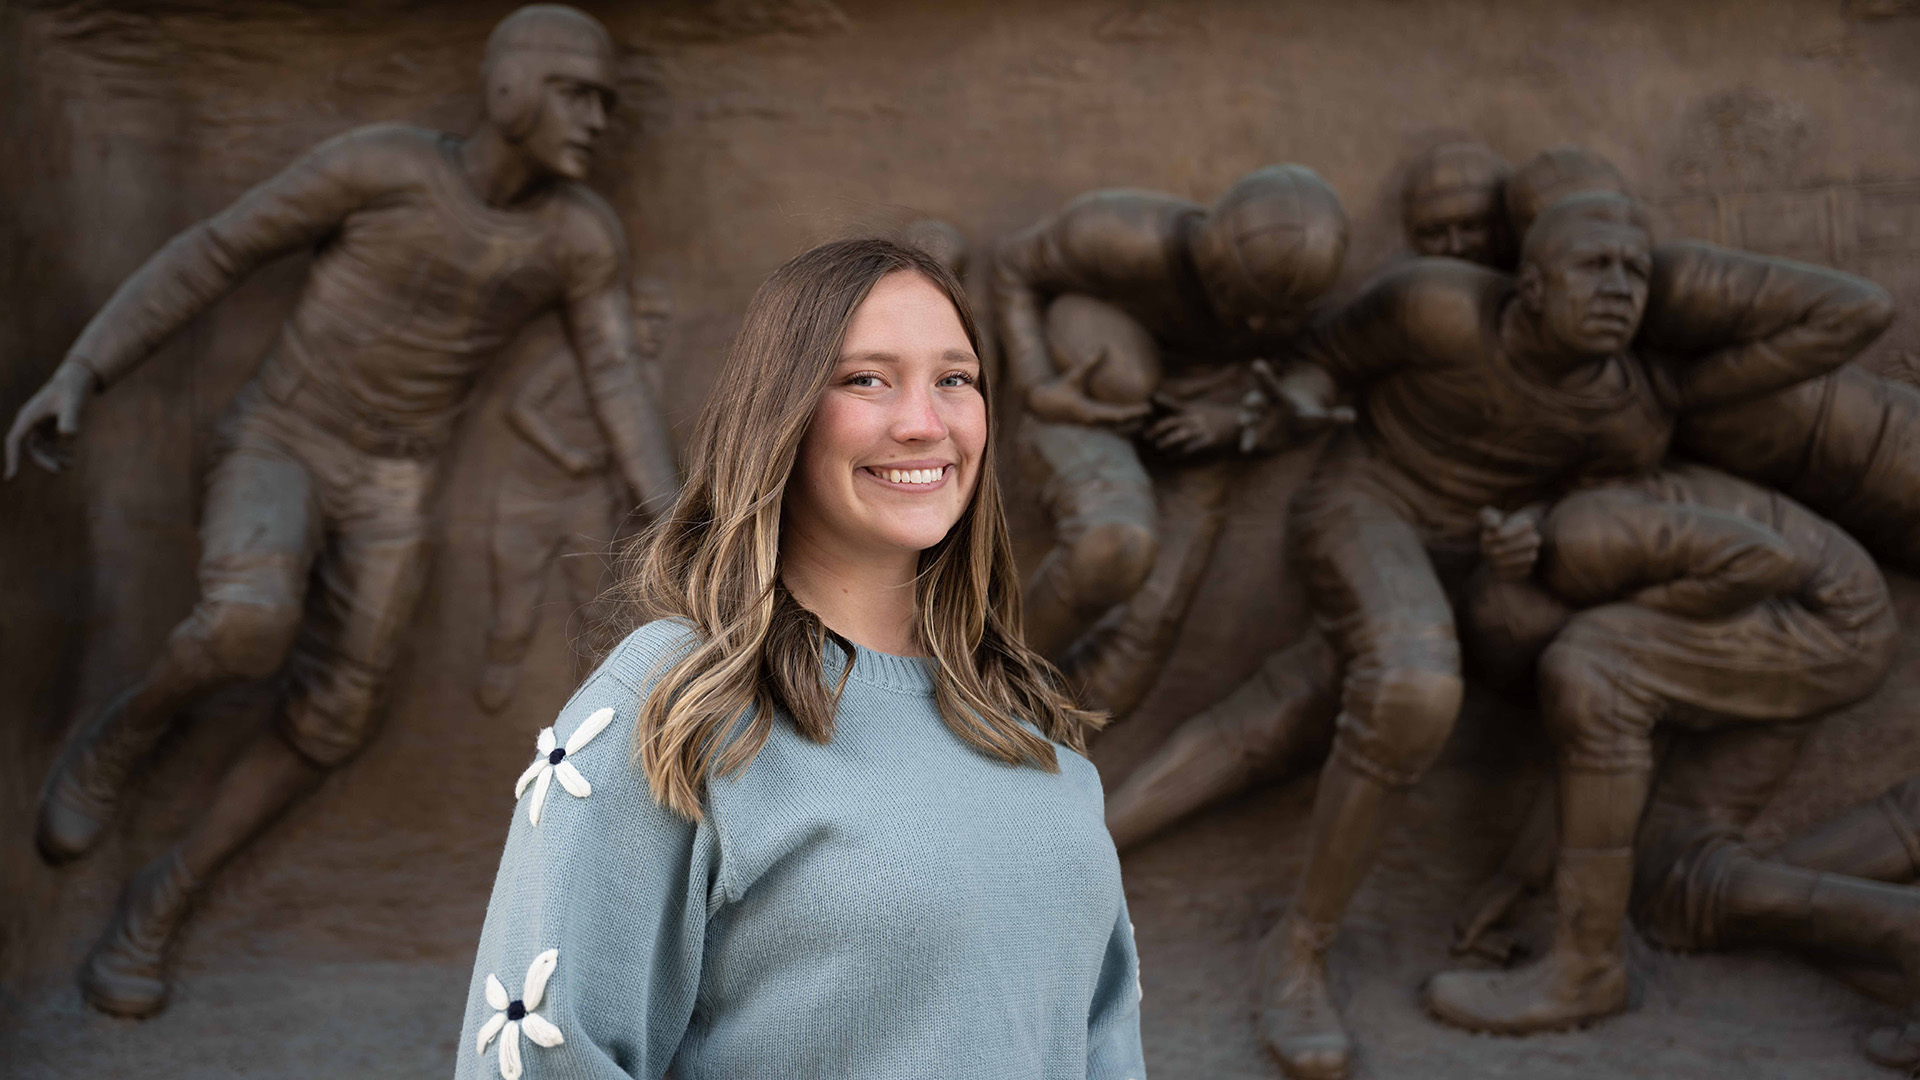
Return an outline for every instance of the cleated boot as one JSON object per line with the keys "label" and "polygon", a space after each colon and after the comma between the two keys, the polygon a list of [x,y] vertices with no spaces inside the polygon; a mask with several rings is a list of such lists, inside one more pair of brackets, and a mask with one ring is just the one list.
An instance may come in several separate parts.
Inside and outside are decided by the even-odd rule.
{"label": "cleated boot", "polygon": [[1329,995],[1325,955],[1334,937],[1335,925],[1310,923],[1290,912],[1263,940],[1259,954],[1260,1013],[1259,1024],[1262,1039],[1288,1076],[1298,1080],[1342,1080],[1348,1075],[1354,1048]]}
{"label": "cleated boot", "polygon": [[1468,1030],[1508,1034],[1558,1030],[1582,1025],[1623,1011],[1628,1004],[1628,978],[1623,954],[1622,935],[1632,878],[1632,853],[1629,849],[1563,850],[1555,879],[1559,918],[1552,946],[1543,958],[1517,969],[1501,971],[1449,971],[1432,977],[1422,995],[1427,1009],[1440,1020]]}
{"label": "cleated boot", "polygon": [[86,727],[71,738],[50,772],[40,797],[35,832],[36,845],[44,861],[55,866],[78,858],[93,849],[114,817],[133,768],[164,732],[164,724],[128,724],[126,714],[138,688],[122,693],[99,712]]}
{"label": "cleated boot", "polygon": [[131,1018],[143,1018],[158,1012],[165,1004],[168,989],[164,968],[167,949],[184,919],[198,884],[176,850],[170,850],[136,874],[122,894],[110,924],[84,962],[78,979],[85,1000],[104,1013]]}

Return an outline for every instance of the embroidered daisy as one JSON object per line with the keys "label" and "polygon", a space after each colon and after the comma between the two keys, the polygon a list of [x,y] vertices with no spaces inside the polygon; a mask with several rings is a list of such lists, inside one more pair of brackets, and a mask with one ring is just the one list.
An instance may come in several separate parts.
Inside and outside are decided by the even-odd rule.
{"label": "embroidered daisy", "polygon": [[497,1033],[501,1038],[498,1055],[499,1070],[503,1080],[518,1080],[523,1072],[519,1037],[522,1032],[537,1045],[548,1048],[557,1047],[565,1041],[562,1033],[555,1025],[532,1011],[540,1005],[548,979],[557,967],[557,949],[549,949],[534,958],[526,973],[521,999],[509,999],[508,993],[496,975],[489,973],[484,984],[487,1004],[498,1011],[478,1031],[476,1053],[483,1053]]}
{"label": "embroidered daisy", "polygon": [[517,780],[513,791],[517,801],[531,782],[534,786],[534,793],[528,808],[528,821],[538,826],[552,781],[557,778],[563,788],[574,797],[585,798],[591,794],[591,785],[568,758],[581,750],[613,720],[615,714],[613,708],[601,708],[590,715],[570,736],[563,747],[557,746],[553,727],[549,727],[539,732],[536,743],[539,755]]}

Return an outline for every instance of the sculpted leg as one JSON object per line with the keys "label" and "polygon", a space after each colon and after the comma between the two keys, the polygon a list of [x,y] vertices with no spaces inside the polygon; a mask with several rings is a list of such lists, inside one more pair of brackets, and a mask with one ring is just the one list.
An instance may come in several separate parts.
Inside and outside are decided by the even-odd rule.
{"label": "sculpted leg", "polygon": [[177,712],[206,693],[235,682],[266,677],[280,669],[296,631],[313,540],[307,471],[285,458],[257,455],[240,449],[223,458],[211,475],[202,527],[201,596],[193,612],[171,632],[161,655],[140,681],[112,701],[67,743],[43,787],[36,823],[36,845],[46,862],[57,865],[91,851],[113,818],[135,768],[171,725]]}
{"label": "sculpted leg", "polygon": [[1254,675],[1219,702],[1185,721],[1161,748],[1108,797],[1106,819],[1117,846],[1124,851],[1178,820],[1264,779],[1300,769],[1326,752],[1339,706],[1339,660],[1320,631],[1311,628],[1299,643],[1271,655]]}
{"label": "sculpted leg", "polygon": [[1424,995],[1428,1009],[1441,1020],[1472,1030],[1518,1034],[1569,1027],[1617,1013],[1627,1005],[1628,985],[1622,940],[1634,876],[1634,840],[1652,783],[1650,733],[1664,703],[1633,684],[1631,666],[1613,653],[1614,622],[1653,615],[1637,609],[1610,606],[1576,616],[1565,634],[1541,657],[1540,674],[1543,711],[1560,752],[1559,791],[1561,842],[1554,879],[1558,918],[1551,948],[1540,960],[1511,971],[1452,971],[1430,979]]}
{"label": "sculpted leg", "polygon": [[260,735],[223,778],[213,801],[183,841],[137,873],[124,890],[109,925],[81,968],[80,985],[87,1002],[107,1013],[136,1018],[150,1015],[163,1008],[167,994],[166,959],[170,943],[182,924],[200,887],[233,855],[267,828],[286,808],[316,787],[325,772],[293,751],[277,733],[269,731]]}
{"label": "sculpted leg", "polygon": [[1027,419],[1021,432],[1022,458],[1056,527],[1056,542],[1029,579],[1025,589],[1025,634],[1030,645],[1043,655],[1056,660],[1109,609],[1131,596],[1152,572],[1159,550],[1156,504],[1151,483],[1130,441],[1111,431]]}
{"label": "sculpted leg", "polygon": [[[131,881],[109,926],[84,963],[79,980],[87,999],[103,1010],[126,1016],[148,1016],[164,1005],[166,957],[198,887],[317,784],[326,771],[354,754],[370,736],[384,685],[417,599],[425,550],[424,506],[431,491],[432,467],[425,463],[393,460],[331,460],[337,517],[354,525],[336,532],[313,574],[316,585],[287,664],[287,694],[276,726],[260,735],[222,779],[212,801],[181,842]],[[377,482],[360,482],[370,470]]]}
{"label": "sculpted leg", "polygon": [[[1895,960],[1905,974],[1910,990],[1920,989],[1920,890],[1756,858],[1742,852],[1729,857],[1722,902],[1722,923],[1728,939],[1842,949]],[[1902,1027],[1876,1030],[1866,1041],[1866,1054],[1879,1064],[1910,1070],[1920,1065],[1920,1014],[1916,1014]]]}
{"label": "sculpted leg", "polygon": [[1775,852],[1773,857],[1782,863],[1886,882],[1913,882],[1920,873],[1920,777],[1902,782],[1870,802],[1857,807],[1791,841]]}
{"label": "sculpted leg", "polygon": [[1118,717],[1127,716],[1157,681],[1209,565],[1224,522],[1225,501],[1238,470],[1214,463],[1179,472],[1167,485],[1158,517],[1160,542],[1150,573],[1103,621],[1073,644],[1061,662],[1062,672],[1082,690],[1083,700]]}
{"label": "sculpted leg", "polygon": [[1355,486],[1337,482],[1310,487],[1292,515],[1297,559],[1317,615],[1346,666],[1333,752],[1322,771],[1312,814],[1306,869],[1289,911],[1259,947],[1262,1038],[1291,1076],[1315,1080],[1346,1076],[1354,1049],[1329,996],[1325,958],[1344,910],[1371,868],[1408,788],[1423,774],[1440,751],[1457,715],[1463,690],[1457,641],[1448,601],[1417,534],[1390,509]]}
{"label": "sculpted leg", "polygon": [[487,712],[497,712],[510,702],[517,691],[520,665],[536,628],[547,579],[552,571],[551,560],[561,540],[549,500],[520,490],[512,477],[504,482],[494,501],[489,548],[493,604],[486,645],[486,665],[475,689],[476,700]]}

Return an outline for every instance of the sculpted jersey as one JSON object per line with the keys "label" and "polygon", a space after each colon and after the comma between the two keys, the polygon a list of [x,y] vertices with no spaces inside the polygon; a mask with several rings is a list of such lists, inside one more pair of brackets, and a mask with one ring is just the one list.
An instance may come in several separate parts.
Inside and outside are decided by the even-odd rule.
{"label": "sculpted jersey", "polygon": [[1632,349],[1556,383],[1517,366],[1501,344],[1502,313],[1516,298],[1511,278],[1453,259],[1418,259],[1394,268],[1305,338],[1300,354],[1359,391],[1366,478],[1397,496],[1433,538],[1456,540],[1474,534],[1482,505],[1511,511],[1582,484],[1645,471],[1665,458],[1677,413],[1770,393],[1837,368],[1877,332],[1875,313],[1885,296],[1869,283],[1834,271],[1688,242],[1657,247],[1646,313]]}
{"label": "sculpted jersey", "polygon": [[1500,313],[1514,295],[1511,278],[1462,261],[1420,258],[1391,270],[1306,338],[1300,352],[1344,382],[1358,386],[1361,422],[1357,433],[1368,478],[1406,504],[1432,539],[1453,539],[1474,534],[1483,505],[1512,510],[1543,499],[1584,477],[1628,474],[1651,467],[1664,457],[1672,425],[1670,410],[1658,400],[1648,369],[1633,355],[1613,356],[1580,382],[1558,386],[1516,367],[1499,342]]}
{"label": "sculpted jersey", "polygon": [[[522,209],[500,210],[484,203],[461,170],[456,137],[414,128],[382,124],[331,139],[215,216],[180,235],[123,285],[71,352],[107,382],[129,369],[178,326],[260,262],[303,246],[315,251],[308,281],[259,377],[269,393],[383,440],[400,440],[430,451],[444,442],[477,374],[494,352],[541,310],[559,304],[573,311],[606,291],[623,300],[621,231],[609,208],[582,185],[557,182]],[[570,318],[572,332],[602,342],[619,332],[599,319]],[[625,382],[626,374],[608,372],[603,350],[585,348],[591,379]]]}

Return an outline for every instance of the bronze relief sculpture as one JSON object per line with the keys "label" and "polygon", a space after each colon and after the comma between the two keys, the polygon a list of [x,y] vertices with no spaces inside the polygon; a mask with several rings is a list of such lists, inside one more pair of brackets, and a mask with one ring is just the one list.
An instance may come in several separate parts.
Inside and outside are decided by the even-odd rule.
{"label": "bronze relief sculpture", "polygon": [[[1273,660],[1229,699],[1197,717],[1115,794],[1108,813],[1123,840],[1137,839],[1167,819],[1152,807],[1159,792],[1186,810],[1229,788],[1310,759],[1338,685],[1339,712],[1315,802],[1308,867],[1288,914],[1262,948],[1262,1034],[1290,1073],[1301,1076],[1344,1076],[1353,1051],[1326,991],[1324,955],[1346,902],[1363,878],[1402,791],[1425,770],[1450,730],[1460,695],[1461,652],[1454,614],[1477,565],[1525,577],[1543,546],[1539,523],[1557,499],[1577,488],[1643,475],[1663,461],[1676,415],[1765,395],[1833,370],[1878,335],[1892,314],[1884,291],[1845,274],[1698,245],[1653,246],[1636,203],[1598,192],[1559,201],[1527,232],[1519,276],[1513,279],[1454,260],[1416,260],[1391,270],[1297,343],[1297,367],[1270,381],[1268,396],[1284,408],[1305,400],[1328,412],[1337,376],[1358,392],[1359,423],[1336,435],[1293,507],[1292,553],[1331,649],[1310,637]],[[1564,903],[1590,910],[1619,893],[1629,868],[1618,858],[1571,881]],[[1690,357],[1684,365],[1654,355],[1661,349]]]}
{"label": "bronze relief sculpture", "polygon": [[642,374],[627,291],[625,237],[611,209],[581,183],[613,102],[614,43],[599,22],[570,7],[536,4],[506,17],[489,38],[484,68],[485,123],[465,138],[399,125],[365,127],[330,140],[217,215],[183,232],[144,264],[93,319],[50,380],[20,411],[6,440],[9,476],[22,448],[48,468],[59,467],[58,438],[77,434],[85,404],[266,259],[300,248],[314,251],[312,268],[277,342],[222,418],[201,521],[200,599],[145,675],[72,736],[45,783],[35,837],[44,859],[55,864],[85,856],[115,819],[135,768],[184,707],[224,684],[278,675],[285,686],[275,724],[244,751],[180,842],[135,875],[80,974],[85,998],[105,1012],[144,1017],[165,1005],[165,956],[195,894],[224,863],[370,738],[395,650],[413,612],[430,544],[429,507],[455,420],[493,353],[537,313],[560,309],[610,458],[640,503],[668,500],[677,484],[669,435]]}

